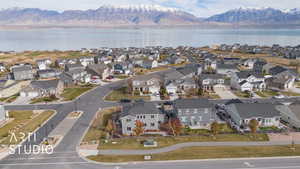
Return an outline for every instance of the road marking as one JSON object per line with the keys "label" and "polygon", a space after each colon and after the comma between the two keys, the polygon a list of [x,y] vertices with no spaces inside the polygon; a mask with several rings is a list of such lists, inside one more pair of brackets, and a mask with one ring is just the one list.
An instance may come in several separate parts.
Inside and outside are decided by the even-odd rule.
{"label": "road marking", "polygon": [[21,163],[17,164],[19,163],[7,164],[3,164],[3,163],[1,164],[0,162],[0,166],[22,166],[26,165],[29,166],[33,165],[31,166],[40,165],[65,165],[80,164],[89,164],[89,162],[58,162],[54,163]]}
{"label": "road marking", "polygon": [[71,159],[75,158],[79,159],[81,157],[75,156],[73,157],[36,157],[22,158],[12,158],[1,160],[4,161],[13,161],[28,160],[32,160],[47,159],[54,159],[58,158],[62,159],[61,158],[65,159],[69,159],[73,158]]}
{"label": "road marking", "polygon": [[248,167],[254,167],[256,166],[252,165],[248,162],[244,162],[244,166],[245,165]]}

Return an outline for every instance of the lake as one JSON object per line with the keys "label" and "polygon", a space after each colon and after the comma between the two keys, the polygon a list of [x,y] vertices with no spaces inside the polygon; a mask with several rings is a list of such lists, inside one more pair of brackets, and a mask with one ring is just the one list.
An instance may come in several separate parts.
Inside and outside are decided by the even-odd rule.
{"label": "lake", "polygon": [[235,43],[255,45],[266,45],[279,44],[284,46],[289,45],[295,46],[300,44],[300,29],[205,29],[180,27],[182,28],[142,28],[136,29],[132,28],[128,29],[122,28],[117,29],[113,28],[100,29],[94,28],[59,28],[37,29],[15,30],[0,30],[0,51],[8,51],[12,50],[16,51],[33,50],[75,50],[83,48],[114,47],[133,47],[156,46],[166,46],[175,47],[180,45],[196,47],[217,44],[231,44]]}

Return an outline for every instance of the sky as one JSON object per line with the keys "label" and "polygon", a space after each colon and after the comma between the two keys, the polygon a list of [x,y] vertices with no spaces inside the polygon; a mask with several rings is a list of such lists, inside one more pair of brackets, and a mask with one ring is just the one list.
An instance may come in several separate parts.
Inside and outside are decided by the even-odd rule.
{"label": "sky", "polygon": [[199,17],[207,17],[216,14],[224,12],[228,10],[243,7],[259,8],[262,7],[270,7],[280,9],[285,9],[300,8],[300,0],[0,0],[2,9],[17,7],[26,8],[37,8],[55,10],[61,11],[65,10],[76,9],[84,10],[89,9],[96,9],[101,6],[106,5],[142,5],[140,4],[149,5],[158,5],[162,6],[167,7],[177,8],[193,14]]}

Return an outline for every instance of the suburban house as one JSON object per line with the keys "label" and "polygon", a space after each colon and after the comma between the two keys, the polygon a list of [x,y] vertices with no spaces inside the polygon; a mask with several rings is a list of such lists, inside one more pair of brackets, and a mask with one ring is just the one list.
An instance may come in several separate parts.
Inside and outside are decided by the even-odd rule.
{"label": "suburban house", "polygon": [[158,61],[156,60],[143,60],[142,67],[146,69],[152,69],[158,67]]}
{"label": "suburban house", "polygon": [[5,72],[7,70],[4,63],[0,63],[0,72]]}
{"label": "suburban house", "polygon": [[265,71],[264,70],[264,66],[268,64],[266,61],[262,60],[258,60],[254,63],[253,67],[253,71],[256,73],[258,73],[263,74],[267,72]]}
{"label": "suburban house", "polygon": [[144,134],[158,132],[160,131],[160,124],[164,122],[165,118],[164,114],[160,111],[154,103],[139,101],[134,102],[136,103],[127,104],[129,105],[124,105],[121,113],[119,119],[121,122],[122,130],[122,134],[125,135],[134,135],[134,130],[136,127],[136,122],[139,121],[143,123],[144,125]]}
{"label": "suburban house", "polygon": [[199,77],[199,84],[202,88],[204,90],[209,91],[213,91],[214,89],[214,87],[220,87],[224,88],[225,79],[225,75],[219,74],[201,74]]}
{"label": "suburban house", "polygon": [[59,70],[53,69],[44,69],[42,70],[38,70],[37,73],[38,78],[43,79],[55,78],[59,76],[61,72]]}
{"label": "suburban house", "polygon": [[80,57],[78,60],[78,64],[79,62],[82,66],[86,67],[91,64],[94,64],[95,62],[94,57]]}
{"label": "suburban house", "polygon": [[251,58],[249,59],[245,59],[242,63],[242,65],[248,69],[253,69],[254,65],[257,60],[258,59],[253,58],[255,59]]}
{"label": "suburban house", "polygon": [[86,69],[87,73],[91,75],[92,76],[97,76],[104,80],[105,79],[110,76],[110,69],[107,65],[103,64],[91,64],[87,66]]}
{"label": "suburban house", "polygon": [[115,63],[112,68],[112,71],[116,74],[124,74],[128,75],[133,73],[133,71],[134,67],[132,63],[128,62],[123,62],[119,63]]}
{"label": "suburban house", "polygon": [[183,67],[178,68],[175,70],[182,74],[182,78],[187,78],[187,77],[191,78],[195,76],[200,75],[202,73],[202,69],[201,65],[197,64],[189,64]]}
{"label": "suburban house", "polygon": [[237,72],[232,75],[231,80],[231,88],[236,89],[242,91],[248,91],[259,90],[263,90],[266,88],[265,79],[263,75],[262,74],[258,74],[254,72],[250,71],[240,71],[242,72]]}
{"label": "suburban house", "polygon": [[51,64],[52,64],[52,63],[51,59],[39,59],[41,60],[36,60],[36,64],[37,64],[39,70],[42,70],[49,69]]}
{"label": "suburban house", "polygon": [[180,79],[169,81],[168,80],[165,84],[166,89],[168,94],[173,94],[180,93],[182,94],[187,92],[192,89],[196,89],[197,87],[196,81],[192,78],[187,78],[183,79]]}
{"label": "suburban house", "polygon": [[292,88],[294,85],[295,79],[296,81],[296,76],[291,73],[287,71],[284,71],[284,72],[277,74],[278,75],[266,79],[267,88],[275,90],[286,90]]}
{"label": "suburban house", "polygon": [[15,66],[11,69],[12,71],[12,75],[14,80],[30,80],[34,78],[34,76],[32,66],[28,65],[21,65],[19,66]]}
{"label": "suburban house", "polygon": [[204,71],[213,71],[217,70],[217,62],[216,58],[212,57],[207,57],[209,58],[205,58],[204,63]]}
{"label": "suburban house", "polygon": [[142,76],[144,77],[140,77],[133,79],[132,84],[133,88],[135,91],[139,91],[142,94],[158,94],[160,90],[160,86],[161,78],[157,76]]}
{"label": "suburban house", "polygon": [[234,103],[232,104],[226,105],[226,111],[229,116],[231,121],[235,123],[234,124],[243,129],[248,129],[249,122],[253,119],[257,120],[259,122],[259,126],[262,127],[270,127],[272,126],[279,127],[280,121],[280,116],[281,118],[280,112],[276,109],[274,104],[262,103]]}
{"label": "suburban house", "polygon": [[63,84],[60,80],[54,79],[56,80],[47,80],[33,81],[25,88],[21,90],[20,95],[22,97],[48,97],[52,95],[58,96],[62,93],[64,88]]}
{"label": "suburban house", "polygon": [[277,110],[279,110],[281,114],[281,120],[285,122],[291,127],[295,128],[296,129],[300,129],[300,103],[298,102],[296,102],[289,105],[280,105],[276,106]]}
{"label": "suburban house", "polygon": [[74,83],[75,84],[80,82],[85,83],[86,83],[90,82],[91,78],[91,75],[87,74],[87,72],[85,70],[84,66],[83,66],[79,64],[66,64],[65,67],[65,71],[64,73],[68,76],[72,77],[72,79]]}
{"label": "suburban house", "polygon": [[174,101],[174,108],[177,113],[177,116],[183,125],[192,129],[209,129],[212,122],[217,121],[218,121],[218,119],[216,115],[216,112],[212,103],[210,103],[208,99],[178,99]]}

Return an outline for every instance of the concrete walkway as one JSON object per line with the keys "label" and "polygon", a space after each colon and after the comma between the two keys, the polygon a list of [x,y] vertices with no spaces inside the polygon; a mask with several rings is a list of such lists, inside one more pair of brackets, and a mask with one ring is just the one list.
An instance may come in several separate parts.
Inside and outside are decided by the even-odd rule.
{"label": "concrete walkway", "polygon": [[[174,145],[167,147],[154,149],[146,150],[99,150],[98,153],[100,155],[136,155],[155,154],[164,153],[176,150],[183,148],[190,147],[209,146],[257,146],[266,146],[285,145],[290,145],[292,141],[284,141],[272,142],[269,141],[265,142],[195,142],[183,143]],[[295,144],[300,144],[300,141],[295,141]]]}

